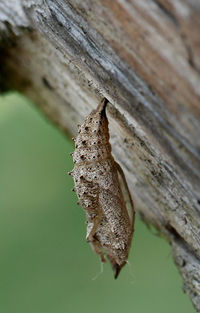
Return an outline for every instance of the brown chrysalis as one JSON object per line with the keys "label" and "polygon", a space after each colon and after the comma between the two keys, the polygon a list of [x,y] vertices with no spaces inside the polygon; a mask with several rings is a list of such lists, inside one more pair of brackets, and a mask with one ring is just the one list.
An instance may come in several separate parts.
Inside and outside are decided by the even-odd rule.
{"label": "brown chrysalis", "polygon": [[106,105],[108,100],[104,98],[97,107],[97,109],[92,111],[86,119],[82,126],[79,127],[77,138],[75,140],[75,150],[73,154],[74,168],[70,173],[73,177],[75,186],[74,190],[77,194],[79,201],[78,203],[83,207],[86,213],[87,222],[87,239],[90,243],[93,249],[100,257],[102,262],[106,262],[104,255],[109,259],[114,271],[114,276],[116,279],[122,267],[126,264],[133,234],[134,226],[134,218],[135,216],[133,204],[123,171],[118,163],[114,159],[111,153],[111,146],[109,142],[109,135],[108,122],[106,114]]}

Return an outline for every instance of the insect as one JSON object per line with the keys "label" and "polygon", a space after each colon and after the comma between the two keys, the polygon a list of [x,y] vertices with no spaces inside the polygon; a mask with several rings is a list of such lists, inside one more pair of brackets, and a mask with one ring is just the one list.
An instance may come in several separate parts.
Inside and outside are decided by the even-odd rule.
{"label": "insect", "polygon": [[106,107],[108,100],[104,97],[97,108],[90,113],[83,124],[79,127],[78,134],[75,140],[75,150],[73,154],[74,169],[69,174],[73,177],[75,186],[73,189],[77,194],[79,200],[78,202],[84,209],[86,213],[87,234],[86,238],[91,245],[94,251],[99,255],[102,262],[106,262],[105,255],[109,260],[113,269],[115,278],[117,278],[122,267],[126,264],[133,234],[135,214],[132,200],[123,171],[120,166],[114,159],[111,153],[111,146],[109,142],[109,137],[108,120],[106,114]]}

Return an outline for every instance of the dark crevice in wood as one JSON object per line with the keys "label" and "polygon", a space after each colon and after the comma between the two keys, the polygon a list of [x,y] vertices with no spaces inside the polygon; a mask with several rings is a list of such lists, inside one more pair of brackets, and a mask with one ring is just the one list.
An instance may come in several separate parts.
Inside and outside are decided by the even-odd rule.
{"label": "dark crevice in wood", "polygon": [[54,89],[49,82],[45,77],[42,77],[42,81],[45,87],[49,89],[50,90],[54,90]]}
{"label": "dark crevice in wood", "polygon": [[168,10],[166,6],[164,6],[161,2],[160,4],[159,0],[152,0],[158,7],[165,16],[177,27],[179,27],[179,22],[177,18],[173,15],[171,11]]}

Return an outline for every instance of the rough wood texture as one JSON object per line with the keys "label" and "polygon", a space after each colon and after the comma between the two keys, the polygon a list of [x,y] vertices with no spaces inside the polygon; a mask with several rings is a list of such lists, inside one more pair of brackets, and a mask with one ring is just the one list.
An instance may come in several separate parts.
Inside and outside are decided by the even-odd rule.
{"label": "rough wood texture", "polygon": [[109,101],[108,114],[114,156],[122,165],[129,183],[130,190],[135,200],[136,210],[146,222],[155,225],[171,244],[174,258],[184,280],[184,289],[190,297],[198,312],[200,312],[200,147],[200,102],[200,4],[198,0],[134,0],[128,1],[122,0],[110,1],[106,0],[82,1],[47,0],[13,1],[13,3],[3,0],[0,4],[1,74],[1,89],[15,88],[30,96],[53,121],[66,132],[76,134],[78,122],[82,122],[85,117],[104,95]]}

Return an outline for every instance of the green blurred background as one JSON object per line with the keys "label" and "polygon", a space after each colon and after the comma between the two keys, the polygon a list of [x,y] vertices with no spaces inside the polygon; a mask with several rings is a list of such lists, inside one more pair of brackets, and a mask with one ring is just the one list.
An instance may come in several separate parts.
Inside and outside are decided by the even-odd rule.
{"label": "green blurred background", "polygon": [[75,194],[71,190],[73,186],[72,178],[66,174],[73,166],[69,152],[73,151],[73,144],[64,137],[27,99],[15,93],[5,95],[0,98],[0,313],[119,313],[123,312],[152,313],[190,313],[195,312],[188,298],[182,291],[182,280],[172,260],[169,245],[162,239],[150,232],[140,220],[136,218],[135,234],[129,259],[130,264],[125,267],[120,274],[118,279],[114,280],[112,271],[109,264],[104,265],[104,272],[94,280],[93,279],[100,271],[100,262],[85,240],[86,229],[84,211],[76,204],[77,200]]}

